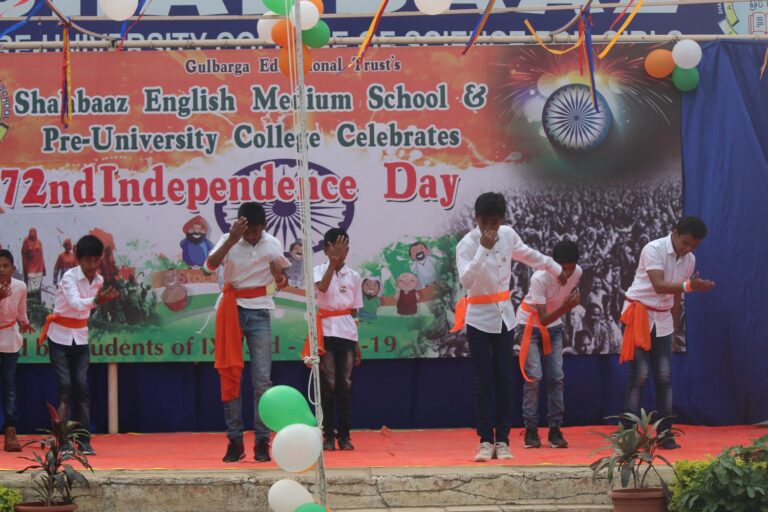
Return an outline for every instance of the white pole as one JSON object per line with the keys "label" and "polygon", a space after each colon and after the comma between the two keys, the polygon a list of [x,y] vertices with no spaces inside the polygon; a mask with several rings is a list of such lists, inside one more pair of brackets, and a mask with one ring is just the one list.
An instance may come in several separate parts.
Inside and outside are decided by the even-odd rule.
{"label": "white pole", "polygon": [[115,434],[119,433],[119,427],[118,408],[119,404],[118,395],[118,363],[108,363],[108,433]]}

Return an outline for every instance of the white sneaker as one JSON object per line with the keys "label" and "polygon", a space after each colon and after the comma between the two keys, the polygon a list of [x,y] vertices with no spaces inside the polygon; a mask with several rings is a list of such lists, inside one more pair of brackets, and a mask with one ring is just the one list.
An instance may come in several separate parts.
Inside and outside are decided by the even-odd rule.
{"label": "white sneaker", "polygon": [[487,442],[482,442],[479,446],[474,457],[474,462],[485,462],[491,460],[494,456],[494,444]]}
{"label": "white sneaker", "polygon": [[505,459],[512,459],[513,457],[508,444],[499,442],[495,446],[495,452],[496,458],[500,460]]}

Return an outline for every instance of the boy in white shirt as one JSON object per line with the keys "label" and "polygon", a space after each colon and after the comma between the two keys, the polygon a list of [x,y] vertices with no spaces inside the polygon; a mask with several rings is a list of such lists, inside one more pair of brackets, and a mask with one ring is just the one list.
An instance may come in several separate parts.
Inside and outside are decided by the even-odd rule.
{"label": "boy in white shirt", "polygon": [[[357,312],[363,306],[362,291],[362,279],[358,273],[344,264],[349,251],[349,238],[347,232],[339,228],[332,228],[324,235],[324,252],[328,258],[327,262],[314,268],[314,278],[318,309],[318,352],[320,356],[320,371],[324,437],[323,450],[335,450],[336,439],[340,450],[354,450],[350,437],[351,420],[350,422],[351,382],[353,366],[360,365],[362,354],[358,343]],[[338,408],[338,425],[335,419]]]}
{"label": "boy in white shirt", "polygon": [[577,287],[583,272],[578,264],[579,254],[577,245],[571,241],[562,241],[555,245],[553,252],[553,260],[560,264],[567,279],[565,285],[544,271],[536,271],[532,277],[529,291],[517,312],[518,334],[522,341],[519,362],[525,382],[523,397],[523,417],[525,425],[525,448],[538,448],[542,445],[537,430],[539,419],[539,392],[542,375],[542,363],[546,367],[548,443],[552,448],[567,448],[568,444],[560,429],[564,417],[563,335],[562,317],[578,305],[581,298]]}
{"label": "boy in white shirt", "polygon": [[624,325],[620,362],[630,361],[630,374],[625,398],[624,411],[639,415],[641,398],[648,376],[652,372],[659,415],[656,419],[666,418],[659,427],[660,433],[669,430],[670,434],[661,444],[661,448],[672,449],[680,447],[671,434],[673,410],[671,367],[673,333],[681,315],[681,297],[683,293],[710,290],[716,285],[713,281],[700,279],[695,271],[695,258],[693,252],[707,235],[707,228],[702,220],[690,216],[679,220],[671,234],[666,237],[649,242],[642,250],[634,280],[626,295],[621,321]]}
{"label": "boy in white shirt", "polygon": [[506,219],[506,201],[501,193],[488,192],[480,195],[475,202],[475,219],[478,227],[464,236],[457,246],[456,257],[459,280],[468,293],[456,306],[456,322],[451,332],[457,332],[466,324],[470,353],[474,368],[478,422],[477,431],[481,441],[473,460],[480,462],[494,458],[505,459],[513,458],[509,449],[509,432],[512,424],[513,362],[514,330],[516,325],[515,312],[510,299],[511,260],[516,260],[536,269],[545,270],[564,283],[565,279],[561,266],[552,259],[526,246],[512,228],[504,224]]}
{"label": "boy in white shirt", "polygon": [[18,452],[22,450],[16,434],[16,425],[18,418],[18,411],[16,401],[16,370],[20,350],[23,344],[22,333],[34,332],[27,316],[27,288],[25,283],[12,277],[15,270],[13,255],[7,250],[1,249],[0,254],[0,377],[3,388],[2,402],[4,415],[4,450],[8,452]]}
{"label": "boy in white shirt", "polygon": [[255,441],[254,458],[257,462],[270,462],[269,447],[270,430],[261,421],[258,411],[258,402],[265,391],[271,387],[272,337],[269,311],[275,307],[272,297],[267,294],[267,286],[274,281],[279,289],[288,285],[284,270],[291,265],[284,255],[281,242],[265,231],[266,217],[263,207],[256,202],[247,202],[240,205],[237,218],[228,234],[224,234],[208,256],[203,269],[207,273],[212,274],[223,264],[223,279],[225,284],[217,307],[215,344],[215,367],[221,376],[221,395],[224,406],[228,445],[223,462],[237,462],[244,458],[242,403],[240,392],[242,371],[244,367],[242,340],[245,335],[251,359],[250,369],[253,388]]}
{"label": "boy in white shirt", "polygon": [[[41,345],[47,340],[51,364],[56,383],[59,405],[58,410],[59,416],[65,420],[72,419],[80,424],[83,429],[88,430],[90,418],[90,395],[87,382],[87,376],[90,360],[90,351],[88,336],[88,320],[93,309],[119,297],[118,291],[111,287],[103,288],[104,279],[98,274],[105,245],[94,235],[86,235],[77,242],[75,251],[78,265],[65,272],[58,284],[54,302],[54,312],[47,317],[38,341]],[[79,450],[86,455],[96,455],[90,443],[90,433],[80,440]]]}

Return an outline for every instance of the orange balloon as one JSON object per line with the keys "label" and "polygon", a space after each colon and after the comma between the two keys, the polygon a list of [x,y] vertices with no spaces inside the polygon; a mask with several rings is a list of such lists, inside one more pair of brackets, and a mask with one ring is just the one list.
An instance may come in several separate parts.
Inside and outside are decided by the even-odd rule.
{"label": "orange balloon", "polygon": [[314,4],[317,8],[321,17],[324,13],[324,6],[322,0],[307,0]]}
{"label": "orange balloon", "polygon": [[671,51],[664,49],[656,49],[649,53],[645,59],[644,64],[645,71],[652,77],[657,78],[664,78],[670,75],[675,70],[675,65]]}
{"label": "orange balloon", "polygon": [[[283,48],[278,58],[278,65],[280,70],[285,76],[290,78],[291,60],[291,53],[287,48]],[[303,65],[305,75],[311,71],[312,59],[310,48],[306,46],[303,46]],[[293,52],[293,58],[294,74],[295,72],[295,66],[297,65],[296,54],[297,53]]]}
{"label": "orange balloon", "polygon": [[295,29],[290,21],[286,19],[282,19],[275,24],[272,30],[272,37],[275,44],[284,47],[288,47],[288,41],[294,39],[295,33]]}

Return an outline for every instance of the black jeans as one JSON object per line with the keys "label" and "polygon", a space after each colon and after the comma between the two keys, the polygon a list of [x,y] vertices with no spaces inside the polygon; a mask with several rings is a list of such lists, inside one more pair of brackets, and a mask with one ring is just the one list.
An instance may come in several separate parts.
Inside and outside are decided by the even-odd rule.
{"label": "black jeans", "polygon": [[18,419],[18,413],[16,395],[16,372],[19,353],[15,352],[13,353],[0,353],[0,372],[2,375],[2,400],[4,412],[4,419],[3,431],[8,427],[16,427]]}
{"label": "black jeans", "polygon": [[512,424],[512,415],[513,379],[515,364],[513,351],[514,335],[503,324],[501,333],[487,333],[467,325],[467,336],[470,348],[470,354],[474,369],[475,381],[475,393],[477,412],[477,432],[481,442],[509,444],[509,434]]}
{"label": "black jeans", "polygon": [[87,376],[90,360],[90,354],[89,345],[72,345],[68,346],[55,343],[48,339],[49,354],[56,384],[59,403],[58,410],[60,418],[78,422],[83,429],[89,430],[90,410],[90,395],[87,380]]}
{"label": "black jeans", "polygon": [[[340,439],[349,437],[351,425],[350,418],[351,386],[351,380],[356,342],[346,339],[326,336],[324,340],[326,353],[321,356],[320,365],[321,393],[323,417],[323,427],[325,438],[332,438],[337,434]],[[336,408],[338,408],[338,427],[336,421]]]}

